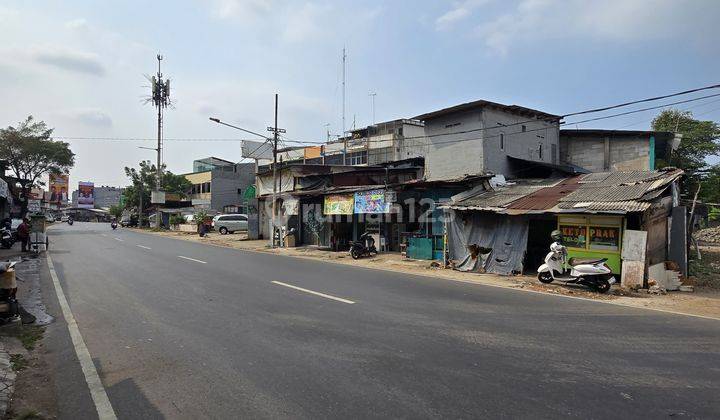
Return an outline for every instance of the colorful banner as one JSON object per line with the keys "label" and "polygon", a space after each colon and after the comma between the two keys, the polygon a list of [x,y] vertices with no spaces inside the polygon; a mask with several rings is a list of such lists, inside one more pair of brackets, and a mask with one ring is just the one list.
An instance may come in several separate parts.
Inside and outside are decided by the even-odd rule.
{"label": "colorful banner", "polygon": [[379,214],[388,212],[389,206],[385,199],[385,190],[380,189],[378,190],[373,190],[358,192],[355,193],[354,202],[354,213],[359,214]]}
{"label": "colorful banner", "polygon": [[94,208],[94,183],[90,182],[78,182],[78,208]]}
{"label": "colorful banner", "polygon": [[55,204],[63,204],[67,203],[68,199],[69,176],[66,174],[49,174],[49,198],[48,202]]}
{"label": "colorful banner", "polygon": [[353,194],[341,194],[339,195],[326,195],[324,198],[324,215],[346,215],[353,214],[354,196]]}

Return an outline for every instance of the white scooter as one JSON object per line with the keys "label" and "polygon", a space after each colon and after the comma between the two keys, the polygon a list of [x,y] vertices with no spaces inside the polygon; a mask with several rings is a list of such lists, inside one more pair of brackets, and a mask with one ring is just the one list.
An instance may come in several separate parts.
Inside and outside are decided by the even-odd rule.
{"label": "white scooter", "polygon": [[545,263],[538,268],[538,280],[543,283],[550,283],[556,280],[568,284],[579,284],[584,285],[593,289],[600,293],[606,293],[610,290],[611,284],[617,282],[609,266],[606,264],[607,258],[593,259],[570,258],[566,264],[567,254],[567,249],[562,243],[562,234],[558,231],[553,231],[551,235],[554,241],[550,246],[550,251],[545,258]]}

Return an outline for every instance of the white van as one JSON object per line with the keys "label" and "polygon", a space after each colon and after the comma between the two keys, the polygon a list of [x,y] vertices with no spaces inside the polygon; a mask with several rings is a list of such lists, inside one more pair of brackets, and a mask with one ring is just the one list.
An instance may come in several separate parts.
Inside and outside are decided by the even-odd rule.
{"label": "white van", "polygon": [[222,214],[214,217],[212,223],[213,228],[222,234],[232,233],[236,231],[247,231],[248,225],[248,217],[244,214]]}

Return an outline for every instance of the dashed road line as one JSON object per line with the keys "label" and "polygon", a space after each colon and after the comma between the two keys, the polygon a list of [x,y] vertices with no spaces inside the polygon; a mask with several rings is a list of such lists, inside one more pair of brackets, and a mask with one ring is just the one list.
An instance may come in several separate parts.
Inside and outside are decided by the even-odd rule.
{"label": "dashed road line", "polygon": [[107,395],[106,391],[100,379],[88,349],[87,348],[76,321],[65,296],[61,286],[51,258],[47,253],[46,259],[51,277],[61,310],[65,319],[74,348],[98,415],[99,419],[104,420],[117,420],[116,415]]}
{"label": "dashed road line", "polygon": [[116,237],[112,239],[114,239],[114,240],[122,242],[125,240]]}
{"label": "dashed road line", "polygon": [[152,248],[142,245],[138,245],[140,244],[136,245],[136,246],[144,249],[151,250]]}
{"label": "dashed road line", "polygon": [[205,263],[207,262],[196,259],[188,257],[182,256],[178,256],[178,258],[180,258],[196,262],[204,264],[207,264]]}
{"label": "dashed road line", "polygon": [[349,304],[354,304],[355,302],[350,300],[318,292],[296,286],[289,284],[277,281],[272,281],[272,283],[300,291],[318,296],[337,301]]}

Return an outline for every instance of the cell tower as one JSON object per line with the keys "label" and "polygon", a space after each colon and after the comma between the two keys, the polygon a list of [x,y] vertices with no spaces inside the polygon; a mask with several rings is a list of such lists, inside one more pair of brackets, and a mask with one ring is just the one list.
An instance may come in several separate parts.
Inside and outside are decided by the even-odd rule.
{"label": "cell tower", "polygon": [[[158,66],[158,70],[157,75],[151,77],[151,100],[153,104],[157,109],[157,143],[156,190],[158,192],[162,190],[162,176],[161,172],[162,158],[162,144],[163,114],[164,110],[170,103],[170,79],[164,80],[161,70],[161,63],[163,59],[163,55],[157,54]],[[156,210],[156,227],[160,227],[160,212]],[[156,199],[152,202],[159,201],[165,202],[159,198],[160,194],[158,193]]]}

